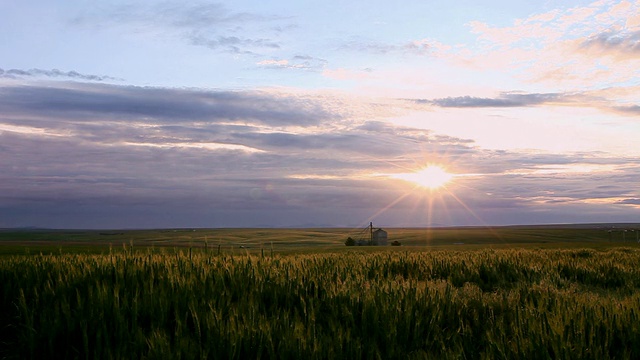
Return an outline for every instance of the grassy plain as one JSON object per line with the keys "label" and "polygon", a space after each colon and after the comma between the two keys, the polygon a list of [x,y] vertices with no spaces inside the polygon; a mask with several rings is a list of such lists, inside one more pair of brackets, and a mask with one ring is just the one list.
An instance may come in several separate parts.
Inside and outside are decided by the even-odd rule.
{"label": "grassy plain", "polygon": [[188,358],[192,359],[345,358],[447,358],[490,359],[529,358],[640,359],[640,250],[630,224],[627,233],[599,226],[430,229],[389,229],[390,241],[401,240],[402,247],[346,247],[343,243],[350,232],[344,229],[256,229],[121,231],[0,231],[0,308],[0,358]]}
{"label": "grassy plain", "polygon": [[[240,253],[255,253],[264,251],[278,253],[333,252],[350,251],[343,245],[348,236],[356,237],[363,235],[361,229],[331,228],[309,229],[242,229],[224,228],[220,229],[171,229],[149,230],[18,230],[12,229],[0,230],[0,255],[35,253],[71,253],[75,252],[92,253],[103,253],[110,248],[128,247],[132,245],[136,251],[151,248],[190,248],[213,251]],[[640,224],[590,224],[586,225],[567,225],[488,227],[426,228],[396,228],[386,229],[389,233],[389,243],[396,240],[402,242],[402,251],[449,248],[457,249],[515,247],[574,247],[578,246],[599,247],[622,243],[631,245],[636,244],[637,235],[640,230]],[[358,246],[359,250],[376,251],[380,248],[366,249]]]}

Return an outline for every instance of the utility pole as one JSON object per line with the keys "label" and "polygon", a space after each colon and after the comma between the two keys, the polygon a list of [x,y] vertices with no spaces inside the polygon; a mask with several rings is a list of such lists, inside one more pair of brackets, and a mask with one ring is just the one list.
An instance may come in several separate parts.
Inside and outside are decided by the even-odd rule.
{"label": "utility pole", "polygon": [[372,245],[373,243],[373,229],[372,222],[370,222],[370,240],[369,245]]}

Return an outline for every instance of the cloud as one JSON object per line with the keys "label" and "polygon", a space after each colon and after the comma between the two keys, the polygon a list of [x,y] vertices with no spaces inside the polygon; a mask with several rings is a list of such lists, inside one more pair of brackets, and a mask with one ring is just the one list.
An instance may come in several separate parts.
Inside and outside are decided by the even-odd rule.
{"label": "cloud", "polygon": [[467,141],[451,138],[444,139],[416,129],[398,129],[394,131],[379,129],[375,130],[365,125],[365,127],[360,127],[337,134],[333,133],[308,134],[282,133],[275,132],[266,134],[256,133],[236,133],[231,136],[237,141],[249,144],[254,147],[276,152],[285,151],[293,151],[298,153],[319,154],[330,157],[334,155],[352,159],[361,158],[379,158],[407,156],[411,157],[418,156],[416,150],[424,151],[428,150],[437,153],[457,154],[472,152]]}
{"label": "cloud", "polygon": [[72,24],[87,26],[95,26],[100,23],[123,24],[135,24],[141,26],[147,26],[153,24],[166,27],[183,28],[188,30],[197,29],[213,28],[217,26],[228,25],[234,26],[238,24],[277,20],[281,17],[273,16],[267,16],[246,12],[232,12],[223,5],[218,3],[200,3],[196,2],[188,3],[170,1],[151,5],[136,4],[124,5],[115,5],[100,12],[80,14],[71,20]]}
{"label": "cloud", "polygon": [[461,149],[465,149],[470,150],[470,146],[473,146],[473,140],[469,139],[464,139],[436,134],[432,131],[402,126],[393,125],[380,121],[368,121],[354,129],[359,133],[365,134],[376,142],[386,138],[390,141],[392,139],[401,140],[407,143],[408,146],[415,147],[415,144],[437,144],[442,147],[438,149],[432,149],[438,152],[444,152],[451,153],[453,149],[446,146],[461,146]]}
{"label": "cloud", "polygon": [[496,97],[484,97],[464,96],[430,99],[406,99],[404,100],[419,105],[435,106],[445,108],[519,108],[541,106],[562,106],[571,107],[594,108],[608,112],[635,115],[640,113],[640,107],[637,105],[620,105],[616,100],[620,98],[612,95],[616,89],[608,89],[610,91],[579,92],[561,93],[532,93],[504,92]]}
{"label": "cloud", "polygon": [[[397,158],[417,157],[426,147],[435,152],[470,152],[464,143],[457,144],[453,138],[439,144],[436,136],[426,131],[372,124],[356,118],[368,116],[361,103],[345,110],[344,97],[334,99],[324,96],[296,97],[279,93],[206,91],[59,83],[54,86],[4,86],[0,90],[0,167],[7,170],[0,174],[0,212],[5,220],[22,213],[22,221],[29,221],[31,214],[38,214],[41,220],[32,220],[43,226],[63,226],[74,221],[57,215],[64,212],[78,221],[100,227],[115,224],[137,226],[164,226],[193,224],[227,226],[248,226],[273,214],[280,214],[279,226],[299,224],[315,215],[322,215],[332,223],[344,225],[346,220],[358,222],[369,209],[382,201],[391,202],[396,194],[366,174],[381,171]],[[348,216],[327,215],[332,207],[361,210]],[[342,176],[341,180],[292,177],[305,174]],[[378,195],[374,200],[366,195],[366,189],[378,187]],[[171,220],[157,210],[162,208],[176,214]],[[127,219],[140,219],[136,225]],[[235,212],[237,220],[228,217]],[[79,214],[72,209],[85,209]],[[98,223],[90,217],[102,218]]]}
{"label": "cloud", "polygon": [[420,40],[416,40],[398,44],[394,44],[365,40],[353,40],[342,45],[339,49],[353,51],[369,53],[379,55],[391,55],[395,54],[406,55],[427,55],[431,53],[436,45],[434,45],[435,41],[425,39]]}
{"label": "cloud", "polygon": [[113,144],[128,148],[188,151],[226,149],[253,149],[277,152],[290,151],[311,153],[324,150],[327,157],[339,157],[350,153],[371,156],[380,156],[393,153],[400,155],[415,152],[417,143],[432,147],[436,151],[464,151],[469,141],[439,136],[423,130],[396,127],[359,119],[379,110],[367,110],[366,104],[346,104],[344,99],[313,96],[295,96],[277,93],[209,91],[134,87],[126,86],[84,85],[64,86],[59,87],[19,86],[0,87],[1,131],[33,138],[74,137],[77,141],[104,145]]}
{"label": "cloud", "polygon": [[618,203],[616,204],[632,205],[636,205],[640,206],[640,198],[630,198],[628,199],[621,200],[615,203]]}
{"label": "cloud", "polygon": [[[34,85],[0,87],[0,197],[0,226],[29,225],[64,227],[128,227],[300,225],[311,221],[338,226],[359,223],[376,214],[376,220],[397,225],[458,224],[525,222],[559,218],[558,211],[582,211],[586,219],[596,219],[607,211],[616,215],[626,199],[638,199],[637,180],[640,173],[636,159],[608,157],[592,153],[547,154],[481,149],[470,139],[457,138],[426,129],[395,125],[388,120],[404,114],[397,111],[398,102],[323,93],[293,94],[271,91],[228,91],[154,88],[76,83],[56,83],[47,87]],[[430,162],[439,162],[458,175],[448,191],[435,196],[415,189],[409,184],[377,175],[411,172]],[[555,93],[519,96],[509,93],[498,97],[525,104],[555,100]],[[432,221],[424,215],[433,212]]]}
{"label": "cloud", "polygon": [[262,60],[257,63],[257,65],[267,67],[289,67],[289,61],[287,60]]}
{"label": "cloud", "polygon": [[190,121],[256,123],[278,126],[288,125],[305,126],[315,125],[324,120],[341,116],[325,109],[309,99],[291,96],[279,98],[261,92],[203,91],[157,88],[147,88],[128,86],[84,85],[77,87],[12,86],[0,88],[0,108],[5,116],[28,113],[43,119],[54,118],[84,122],[90,122],[104,119],[119,120],[152,118],[159,122]]}
{"label": "cloud", "polygon": [[[105,25],[120,28],[131,27],[135,29],[134,33],[148,33],[158,36],[162,34],[177,35],[191,45],[206,47],[213,50],[235,54],[256,55],[262,51],[268,51],[281,48],[280,42],[266,35],[270,33],[276,38],[280,32],[276,29],[289,28],[285,25],[281,26],[272,26],[265,29],[263,25],[286,20],[276,15],[271,16],[248,12],[234,12],[228,9],[223,4],[198,2],[193,3],[175,2],[165,2],[160,4],[146,5],[141,4],[113,6],[108,10],[100,13],[84,13],[72,19],[71,23],[77,26],[89,27],[98,30]],[[261,37],[254,37],[255,33],[260,33]]]}
{"label": "cloud", "polygon": [[261,60],[255,64],[261,67],[272,69],[289,69],[304,70],[319,71],[323,69],[328,62],[327,60],[306,55],[296,55],[289,59],[273,59]]}
{"label": "cloud", "polygon": [[37,69],[22,70],[20,69],[9,69],[5,70],[0,67],[0,78],[19,78],[42,77],[83,80],[88,81],[122,81],[122,79],[104,75],[82,74],[75,71],[69,71],[67,72],[56,69],[49,70]]}
{"label": "cloud", "polygon": [[629,79],[640,74],[638,53],[640,36],[640,22],[636,16],[640,11],[640,4],[627,2],[603,1],[596,1],[590,4],[566,9],[556,9],[547,13],[535,14],[527,18],[514,20],[510,26],[496,26],[478,21],[469,22],[469,27],[478,40],[475,44],[462,47],[453,47],[443,55],[461,65],[484,71],[510,69],[510,73],[523,80],[556,85],[560,85],[564,88],[585,89],[590,88],[595,89],[607,86],[625,85]]}
{"label": "cloud", "polygon": [[190,40],[191,44],[199,46],[204,46],[211,49],[221,49],[227,52],[238,54],[254,54],[254,52],[246,49],[251,48],[261,48],[278,49],[281,47],[278,43],[268,39],[252,39],[242,38],[235,36],[219,36],[212,38],[210,38],[204,35],[199,34],[197,35],[193,35]]}
{"label": "cloud", "polygon": [[430,100],[415,100],[417,101],[431,104],[442,107],[456,107],[460,108],[473,107],[521,107],[539,105],[547,103],[555,102],[561,99],[561,95],[552,93],[546,94],[525,94],[503,93],[499,98],[483,98],[467,96],[457,97],[452,97]]}
{"label": "cloud", "polygon": [[640,115],[640,105],[630,105],[626,106],[620,106],[614,107],[614,109],[620,111],[618,112],[627,113],[633,115]]}
{"label": "cloud", "polygon": [[627,31],[619,29],[610,29],[601,33],[591,35],[580,44],[580,49],[593,53],[608,56],[608,55],[623,59],[636,58],[640,55],[640,30],[636,31]]}

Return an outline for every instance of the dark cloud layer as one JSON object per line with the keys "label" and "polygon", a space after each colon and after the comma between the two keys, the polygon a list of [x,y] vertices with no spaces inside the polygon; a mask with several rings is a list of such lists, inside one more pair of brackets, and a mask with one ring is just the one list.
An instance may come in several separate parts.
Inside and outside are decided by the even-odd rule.
{"label": "dark cloud layer", "polygon": [[[536,154],[480,149],[470,140],[441,135],[428,130],[400,126],[372,117],[379,105],[332,96],[298,96],[273,92],[171,89],[93,84],[62,83],[58,85],[5,86],[0,88],[0,226],[97,227],[167,227],[359,225],[375,214],[377,223],[399,226],[494,224],[571,221],[566,211],[581,211],[580,221],[630,220],[628,209],[637,206],[640,166],[637,159],[609,158],[601,154]],[[454,172],[463,174],[451,188],[452,193],[431,194],[388,176],[395,173],[412,171],[428,162],[443,162]],[[574,173],[550,172],[558,166],[617,166],[616,171]],[[531,104],[554,100],[555,94],[507,97],[511,101]],[[589,205],[591,199],[610,200],[608,207]]]}
{"label": "dark cloud layer", "polygon": [[217,122],[226,121],[255,122],[274,126],[285,125],[296,125],[305,126],[317,124],[323,120],[335,118],[340,116],[322,108],[322,106],[307,99],[292,97],[274,98],[262,93],[217,91],[211,92],[170,89],[105,86],[96,86],[77,88],[62,88],[31,86],[0,87],[0,109],[5,117],[26,111],[46,118],[61,117],[67,120],[84,121],[90,122],[101,119],[136,119],[148,117],[161,122],[178,122],[182,120]]}

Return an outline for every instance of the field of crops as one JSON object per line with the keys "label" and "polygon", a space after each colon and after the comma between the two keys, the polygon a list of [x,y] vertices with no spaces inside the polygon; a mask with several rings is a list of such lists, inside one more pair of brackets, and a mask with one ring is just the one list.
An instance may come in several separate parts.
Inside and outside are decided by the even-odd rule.
{"label": "field of crops", "polygon": [[0,340],[0,358],[189,358],[249,359],[258,358],[452,358],[489,359],[512,358],[579,358],[583,359],[640,358],[640,249],[629,247],[611,247],[607,249],[523,249],[368,252],[357,250],[341,253],[294,255],[236,255],[177,250],[133,251],[126,249],[100,255],[80,254],[16,255],[0,257]]}
{"label": "field of crops", "polygon": [[[358,238],[363,229],[324,228],[318,229],[165,229],[143,230],[30,230],[0,229],[0,256],[32,253],[103,253],[111,247],[133,246],[139,249],[152,248],[187,248],[217,250],[230,254],[261,253],[264,249],[277,254],[337,252],[347,251],[344,245],[348,237]],[[585,247],[601,247],[613,243],[634,246],[638,244],[640,232],[640,224],[590,224],[592,225],[546,226],[433,228],[388,228],[389,242],[398,241],[409,251],[417,250],[451,248],[472,248],[530,246],[550,248]]]}

